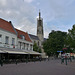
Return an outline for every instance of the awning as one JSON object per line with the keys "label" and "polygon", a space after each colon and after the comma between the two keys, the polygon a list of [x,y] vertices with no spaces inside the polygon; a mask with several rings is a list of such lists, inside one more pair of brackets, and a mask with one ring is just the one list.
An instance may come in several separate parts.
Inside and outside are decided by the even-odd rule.
{"label": "awning", "polygon": [[29,50],[23,50],[19,49],[7,48],[0,48],[0,53],[4,53],[15,54],[28,54],[37,55],[41,55],[41,53]]}
{"label": "awning", "polygon": [[40,55],[40,53],[32,51],[33,52],[29,52],[31,53],[29,54]]}
{"label": "awning", "polygon": [[24,51],[20,49],[7,48],[0,48],[0,53],[4,53],[15,54],[29,54]]}
{"label": "awning", "polygon": [[41,55],[41,53],[33,51],[25,51],[29,54],[36,55]]}
{"label": "awning", "polygon": [[28,54],[28,53],[20,51],[4,51],[10,54]]}
{"label": "awning", "polygon": [[5,52],[1,50],[0,49],[0,53],[7,53]]}

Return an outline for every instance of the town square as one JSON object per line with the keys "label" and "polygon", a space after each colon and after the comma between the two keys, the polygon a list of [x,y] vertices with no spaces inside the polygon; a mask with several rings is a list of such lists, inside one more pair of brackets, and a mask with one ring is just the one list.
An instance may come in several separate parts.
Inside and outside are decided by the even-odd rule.
{"label": "town square", "polygon": [[75,0],[0,0],[0,75],[75,75]]}
{"label": "town square", "polygon": [[5,64],[1,67],[0,68],[0,75],[75,75],[75,60],[71,61],[73,62],[68,62],[67,66],[64,61],[63,65],[62,63],[61,65],[61,60],[59,59],[52,59],[54,60],[51,59],[48,61],[49,60],[43,61],[39,62],[41,61],[32,62],[24,63],[26,62],[22,63],[18,63],[17,66],[14,62],[14,64]]}

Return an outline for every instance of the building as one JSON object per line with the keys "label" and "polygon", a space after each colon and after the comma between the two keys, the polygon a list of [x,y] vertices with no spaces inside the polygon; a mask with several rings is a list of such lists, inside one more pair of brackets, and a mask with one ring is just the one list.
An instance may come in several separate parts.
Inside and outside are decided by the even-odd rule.
{"label": "building", "polygon": [[[44,37],[43,22],[43,18],[41,17],[41,13],[39,10],[39,17],[37,19],[37,35],[28,34],[28,33],[15,28],[14,27],[11,21],[9,21],[9,22],[4,20],[0,18],[0,55],[1,53],[0,57],[1,55],[0,60],[1,58],[10,59],[14,59],[14,57],[19,58],[17,59],[22,58],[20,59],[25,58],[29,58],[27,57],[31,58],[41,55],[42,55],[43,58],[46,57],[45,53],[44,52],[42,43],[46,40]],[[33,51],[33,44],[36,43],[39,48],[41,48],[42,53],[41,54],[37,52]]]}
{"label": "building", "polygon": [[44,42],[44,37],[43,24],[43,18],[41,18],[41,14],[39,10],[39,17],[37,19],[37,35],[41,42],[41,46],[42,44],[43,40]]}
{"label": "building", "polygon": [[9,22],[8,22],[0,18],[0,47],[11,48],[15,47],[16,49],[17,47],[17,33],[14,28],[10,20]]}
{"label": "building", "polygon": [[11,21],[9,21],[9,22],[4,20],[0,18],[0,60],[7,60],[8,59],[14,61],[16,59],[22,60],[23,58],[23,60],[28,58],[31,59],[29,58],[33,59],[32,58],[40,55],[40,53],[33,51],[33,45],[32,41],[29,36],[28,33],[22,31],[15,28],[14,27]]}
{"label": "building", "polygon": [[46,57],[45,52],[44,52],[42,43],[46,40],[44,37],[43,22],[43,18],[41,16],[41,12],[39,10],[39,17],[37,19],[37,35],[35,35],[29,34],[30,37],[34,45],[35,42],[40,49],[41,47],[42,53],[41,54],[44,59]]}
{"label": "building", "polygon": [[34,45],[35,42],[39,48],[40,46],[41,48],[41,42],[38,36],[30,34],[29,35]]}
{"label": "building", "polygon": [[29,37],[28,33],[26,32],[24,32],[20,30],[16,29],[18,36],[18,40],[17,38],[18,44],[18,48],[17,46],[18,49],[31,50],[33,51],[33,44],[30,38]]}

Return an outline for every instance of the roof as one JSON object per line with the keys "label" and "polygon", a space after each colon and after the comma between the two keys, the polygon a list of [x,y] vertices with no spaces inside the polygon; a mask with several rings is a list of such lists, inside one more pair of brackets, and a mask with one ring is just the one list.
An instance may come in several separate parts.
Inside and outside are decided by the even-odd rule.
{"label": "roof", "polygon": [[24,32],[20,30],[16,29],[18,36],[19,39],[22,39],[21,35],[22,37],[22,35],[25,36],[25,40],[31,42],[32,42],[27,32]]}
{"label": "roof", "polygon": [[13,33],[16,34],[16,33],[14,29],[14,28],[11,23],[0,18],[0,28],[2,29]]}
{"label": "roof", "polygon": [[37,36],[30,34],[28,35],[32,38],[31,39],[39,40],[38,36]]}

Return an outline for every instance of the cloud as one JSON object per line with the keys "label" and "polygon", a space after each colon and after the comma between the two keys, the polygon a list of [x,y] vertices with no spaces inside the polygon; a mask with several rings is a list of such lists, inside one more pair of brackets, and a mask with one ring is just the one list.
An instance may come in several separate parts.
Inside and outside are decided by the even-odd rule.
{"label": "cloud", "polygon": [[[8,21],[11,20],[14,26],[15,27],[20,29],[24,31],[26,31],[30,33],[35,34],[34,32],[36,32],[35,29],[36,15],[35,16],[36,10],[35,12],[35,7],[30,4],[28,4],[28,3],[21,0],[16,1],[18,0],[0,0],[0,17]],[[34,0],[26,0],[25,1],[31,2]]]}
{"label": "cloud", "polygon": [[24,0],[24,1],[29,3],[33,2],[33,0]]}
{"label": "cloud", "polygon": [[[75,0],[57,0],[57,1],[56,0],[47,0],[47,1],[44,0],[44,1],[41,2],[39,7],[42,7],[42,10],[43,10],[44,16],[46,21],[52,21],[57,19],[64,19],[65,18],[65,20],[69,19],[69,17],[71,17],[72,16],[73,17],[75,12],[74,6],[75,7],[74,3],[75,3]],[[43,2],[43,4],[41,4]],[[43,8],[43,7],[45,7]]]}
{"label": "cloud", "polygon": [[35,31],[36,33],[36,28],[35,23],[31,23],[33,22],[29,20],[26,18],[22,18],[24,19],[20,20],[19,25],[17,25],[17,28],[29,33],[36,34]]}
{"label": "cloud", "polygon": [[[43,11],[42,9],[44,20],[45,23],[44,24],[45,29],[46,27],[45,32],[49,32],[48,33],[52,30],[56,30],[67,31],[75,22],[74,23],[75,18],[75,14],[74,16],[75,10],[75,0],[48,0],[45,2],[45,0],[44,1],[44,3],[42,4],[41,4],[43,1],[39,4],[42,5]],[[46,22],[48,24],[45,24]],[[46,5],[47,3],[47,7]]]}
{"label": "cloud", "polygon": [[67,31],[69,28],[70,30],[71,25],[75,24],[75,0],[0,0],[0,17],[8,21],[11,20],[14,26],[15,27],[32,34],[36,34],[36,30],[37,26],[36,18],[38,14],[39,9],[41,9],[41,14],[44,21],[43,26],[44,24],[44,29],[45,37],[47,37],[49,32],[52,30],[59,30],[57,29]]}
{"label": "cloud", "polygon": [[0,5],[5,6],[7,4],[6,0],[0,0]]}
{"label": "cloud", "polygon": [[37,5],[40,5],[40,2],[37,2]]}
{"label": "cloud", "polygon": [[68,0],[70,1],[67,0],[67,5],[72,5],[73,4],[75,0]]}

